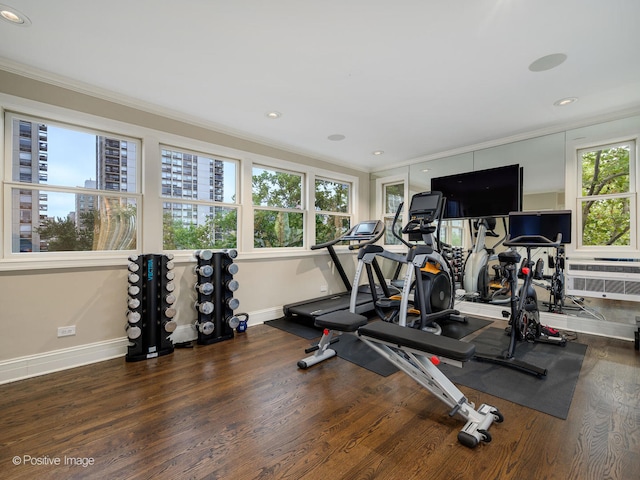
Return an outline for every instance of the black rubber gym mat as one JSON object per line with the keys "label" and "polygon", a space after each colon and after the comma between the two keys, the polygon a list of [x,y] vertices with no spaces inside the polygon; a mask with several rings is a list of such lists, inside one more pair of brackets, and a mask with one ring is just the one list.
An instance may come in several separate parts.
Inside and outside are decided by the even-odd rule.
{"label": "black rubber gym mat", "polygon": [[322,329],[314,326],[312,319],[303,319],[288,317],[287,316],[264,322],[265,324],[279,329],[303,338],[310,340],[318,338],[322,336]]}
{"label": "black rubber gym mat", "polygon": [[[562,419],[567,418],[587,346],[569,341],[565,347],[550,344],[521,342],[516,347],[516,358],[540,367],[547,369],[547,376],[538,377],[496,364],[474,361],[465,363],[462,369],[447,365],[441,365],[441,370],[454,382]],[[476,351],[485,354],[499,354],[508,347],[509,338],[503,329],[489,328],[479,334],[473,341],[476,346]]]}

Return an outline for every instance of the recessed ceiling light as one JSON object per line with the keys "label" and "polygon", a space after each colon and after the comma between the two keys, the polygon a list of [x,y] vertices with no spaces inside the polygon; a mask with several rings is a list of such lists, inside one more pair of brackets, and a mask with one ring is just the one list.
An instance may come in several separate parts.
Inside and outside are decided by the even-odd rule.
{"label": "recessed ceiling light", "polygon": [[380,155],[384,154],[384,151],[381,150],[377,150],[371,153],[374,155]]}
{"label": "recessed ceiling light", "polygon": [[429,169],[427,168],[423,169],[422,168],[422,172],[427,173],[425,172],[429,172]]}
{"label": "recessed ceiling light", "polygon": [[529,65],[529,70],[533,72],[539,72],[549,70],[556,67],[560,65],[567,59],[567,55],[562,53],[556,53],[541,57],[536,60]]}
{"label": "recessed ceiling light", "polygon": [[27,26],[31,25],[30,19],[25,15],[14,8],[0,3],[0,19],[4,20],[14,25],[23,26]]}
{"label": "recessed ceiling light", "polygon": [[573,103],[577,101],[579,99],[575,97],[567,97],[554,102],[554,106],[565,106]]}
{"label": "recessed ceiling light", "polygon": [[266,116],[271,119],[277,119],[281,117],[283,115],[279,112],[275,111],[271,111],[271,112],[266,113]]}
{"label": "recessed ceiling light", "polygon": [[332,135],[327,136],[328,140],[335,141],[341,141],[345,139],[346,138],[344,135],[340,134],[332,134]]}

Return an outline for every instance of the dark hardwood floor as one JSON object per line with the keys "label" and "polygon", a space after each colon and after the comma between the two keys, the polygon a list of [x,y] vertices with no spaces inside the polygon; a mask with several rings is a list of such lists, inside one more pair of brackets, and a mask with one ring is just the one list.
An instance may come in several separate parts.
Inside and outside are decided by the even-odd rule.
{"label": "dark hardwood floor", "polygon": [[639,479],[640,465],[640,357],[633,343],[579,334],[576,341],[589,345],[567,421],[563,420],[460,386],[461,390],[477,405],[485,402],[499,407],[506,420],[491,427],[493,441],[470,450],[457,442],[457,434],[464,422],[460,417],[448,417],[448,408],[402,372],[384,378],[337,357],[302,372],[296,366],[308,341],[262,324],[219,344],[177,350],[170,355],[133,364],[117,359],[0,386],[1,477],[11,479],[201,479],[463,479]]}

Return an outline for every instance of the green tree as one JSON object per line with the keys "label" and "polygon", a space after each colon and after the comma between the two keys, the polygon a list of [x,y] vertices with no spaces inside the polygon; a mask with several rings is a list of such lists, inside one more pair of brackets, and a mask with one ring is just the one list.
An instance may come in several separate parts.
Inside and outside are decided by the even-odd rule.
{"label": "green tree", "polygon": [[208,217],[203,225],[191,224],[184,224],[179,220],[174,220],[169,212],[163,214],[163,245],[165,250],[187,250],[237,248],[237,210],[221,207],[214,207],[214,214]]}
{"label": "green tree", "polygon": [[42,241],[46,242],[48,251],[89,251],[93,250],[93,227],[95,223],[95,217],[94,212],[83,212],[81,216],[80,226],[76,226],[75,222],[70,218],[46,218],[36,230],[40,236]]}
{"label": "green tree", "polygon": [[582,155],[582,196],[587,198],[582,203],[582,233],[583,245],[630,245],[630,205],[628,197],[603,197],[606,195],[625,194],[629,192],[629,146],[624,146],[589,151]]}
{"label": "green tree", "polygon": [[[318,179],[315,184],[315,207],[317,212],[331,212],[348,213],[350,197],[350,184],[340,183],[334,181]],[[350,226],[350,220],[348,216],[333,215],[328,213],[316,213],[315,222],[315,231],[316,243],[323,243],[334,239],[346,232]]]}
{"label": "green tree", "polygon": [[258,248],[269,247],[298,247],[303,245],[304,217],[302,211],[289,211],[293,209],[301,209],[302,203],[302,180],[300,175],[256,168],[253,173],[252,180],[252,197],[254,206],[272,207],[268,209],[255,209],[254,214],[254,246]]}

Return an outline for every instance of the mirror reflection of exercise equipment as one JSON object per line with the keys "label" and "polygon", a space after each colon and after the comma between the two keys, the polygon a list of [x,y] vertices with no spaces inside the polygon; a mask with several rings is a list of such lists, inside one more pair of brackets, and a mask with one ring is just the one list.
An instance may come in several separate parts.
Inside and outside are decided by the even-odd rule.
{"label": "mirror reflection of exercise equipment", "polygon": [[[542,212],[512,212],[509,216],[509,238],[503,243],[511,249],[497,255],[510,286],[510,311],[502,314],[509,317],[509,325],[506,330],[510,338],[508,347],[501,355],[493,356],[476,353],[476,360],[495,363],[541,377],[547,374],[547,369],[516,359],[516,348],[519,342],[537,342],[566,346],[566,338],[556,330],[541,325],[539,315],[538,299],[533,284],[535,262],[531,258],[532,249],[543,248],[558,248],[562,245],[571,241],[571,211],[544,211]],[[519,268],[521,257],[516,248],[526,248],[526,257]],[[524,279],[522,284],[518,289],[518,274]]]}
{"label": "mirror reflection of exercise equipment", "polygon": [[176,299],[172,292],[175,290],[172,255],[146,254],[141,256],[133,255],[129,257],[128,272],[128,300],[127,321],[125,328],[129,342],[125,361],[138,361],[172,353],[175,348],[169,336],[178,327],[174,319],[177,310],[173,307]]}
{"label": "mirror reflection of exercise equipment", "polygon": [[[504,218],[511,212],[520,211],[522,206],[523,179],[524,169],[517,164],[504,166],[433,178],[431,180],[431,190],[441,192],[446,201],[442,214],[442,220],[452,220],[469,219],[472,233],[474,228],[470,221],[477,221],[477,237],[472,240],[473,248],[465,262],[461,286],[465,291],[465,298],[487,302],[500,303],[504,291],[500,285],[500,279],[495,271],[492,279],[488,279],[491,273],[488,268],[488,262],[493,258],[486,248],[486,235],[493,236],[493,218],[502,217],[504,226]],[[496,290],[501,290],[495,295]]]}
{"label": "mirror reflection of exercise equipment", "polygon": [[[477,299],[483,302],[500,302],[500,295],[504,286],[498,271],[499,266],[489,264],[497,259],[496,248],[500,246],[506,238],[507,226],[505,217],[501,217],[504,229],[505,236],[489,249],[486,243],[486,237],[498,238],[501,236],[495,232],[496,222],[495,217],[484,217],[473,221],[470,218],[469,223],[473,244],[473,248],[465,260],[463,268],[463,276],[462,287],[465,292],[465,298],[472,300]],[[494,271],[492,276],[490,271],[492,267]]]}
{"label": "mirror reflection of exercise equipment", "polygon": [[[453,308],[455,299],[455,284],[451,264],[441,253],[436,234],[439,226],[440,216],[444,203],[441,192],[424,192],[413,195],[408,214],[409,219],[399,234],[397,225],[403,206],[402,202],[397,209],[392,226],[392,232],[408,249],[406,256],[379,251],[378,255],[406,265],[404,277],[400,283],[402,290],[401,295],[384,298],[375,298],[376,312],[384,321],[396,322],[401,326],[413,327],[436,334],[441,334],[441,328],[436,321],[448,319],[466,323],[466,318]],[[409,241],[405,240],[401,234],[408,235]]]}

